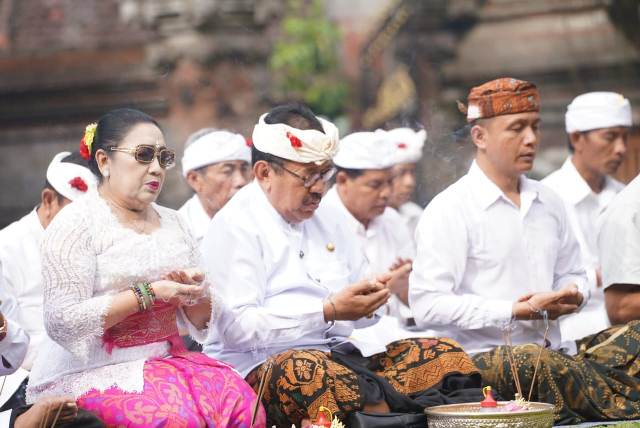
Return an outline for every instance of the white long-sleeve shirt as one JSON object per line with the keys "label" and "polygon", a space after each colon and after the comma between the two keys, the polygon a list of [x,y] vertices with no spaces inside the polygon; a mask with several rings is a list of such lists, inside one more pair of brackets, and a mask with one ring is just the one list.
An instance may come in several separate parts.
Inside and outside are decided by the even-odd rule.
{"label": "white long-sleeve shirt", "polygon": [[14,296],[19,310],[16,316],[16,321],[28,332],[31,339],[29,349],[23,365],[28,371],[31,367],[43,340],[46,335],[43,319],[43,296],[41,268],[40,246],[44,231],[35,209],[28,214],[0,231],[0,260],[3,265],[3,279],[5,292]]}
{"label": "white long-sleeve shirt", "polygon": [[197,194],[195,194],[190,198],[177,211],[182,215],[192,234],[197,241],[201,242],[208,228],[211,219],[205,210]]}
{"label": "white long-sleeve shirt", "polygon": [[[373,219],[366,227],[352,215],[341,199],[334,185],[323,199],[321,204],[330,207],[339,215],[334,221],[345,224],[345,229],[352,234],[359,246],[360,250],[366,257],[369,267],[367,276],[372,278],[389,270],[398,258],[413,259],[415,255],[415,250],[413,241],[403,220],[393,208],[387,207],[381,215]],[[399,300],[396,296],[392,296],[387,305],[388,314],[399,319],[403,326],[412,315],[409,307]],[[377,331],[379,328],[388,329],[386,325],[376,325],[369,328]],[[392,340],[395,337],[387,337]]]}
{"label": "white long-sleeve shirt", "polygon": [[[27,353],[29,342],[29,336],[20,326],[16,320],[19,318],[19,309],[13,296],[6,292],[4,283],[2,277],[2,264],[0,261],[0,311],[4,317],[7,327],[7,334],[0,343],[0,376],[5,377],[3,381],[2,396],[0,400],[0,405],[4,404],[6,399],[10,397],[21,383],[28,373],[20,368]],[[0,413],[0,427],[8,426],[11,418],[11,409]]]}
{"label": "white long-sleeve shirt", "polygon": [[214,217],[202,243],[203,262],[215,293],[225,306],[216,324],[211,326],[204,353],[232,364],[245,376],[270,356],[294,348],[328,350],[333,346],[347,341],[354,327],[369,325],[377,321],[377,316],[355,322],[339,321],[332,326],[325,321],[323,313],[323,300],[328,296],[363,278],[366,270],[366,262],[356,245],[343,230],[334,212],[322,205],[311,218],[298,224],[288,224],[273,207],[256,181],[239,190]]}
{"label": "white long-sleeve shirt", "polygon": [[407,226],[410,235],[412,239],[413,239],[417,225],[421,216],[423,212],[423,208],[419,205],[413,201],[409,201],[402,205],[397,210],[401,217],[404,221]]}
{"label": "white long-sleeve shirt", "polygon": [[569,157],[560,169],[554,172],[541,181],[559,195],[564,201],[570,225],[578,241],[586,270],[591,296],[589,303],[578,313],[561,318],[560,325],[563,340],[575,340],[600,331],[610,326],[604,303],[604,293],[602,287],[597,287],[596,271],[600,268],[597,240],[597,221],[599,216],[614,198],[616,194],[624,188],[623,184],[610,177],[605,177],[604,186],[600,193],[594,193],[575,167],[572,161]]}
{"label": "white long-sleeve shirt", "polygon": [[[0,277],[0,311],[4,317],[7,324],[7,333],[4,339],[0,343],[0,376],[7,376],[16,371],[22,364],[27,353],[29,342],[29,336],[21,327],[18,321],[19,317],[19,309],[13,296],[6,292],[5,285],[1,275]],[[0,261],[0,274],[3,272],[4,268]]]}
{"label": "white long-sleeve shirt", "polygon": [[599,219],[600,223],[598,239],[602,269],[603,288],[605,289],[615,284],[627,284],[640,286],[640,175],[637,175],[614,199]]}
{"label": "white long-sleeve shirt", "polygon": [[[589,294],[579,252],[579,248],[568,221],[562,200],[545,186],[524,176],[520,178],[520,207],[516,206],[483,172],[475,162],[467,174],[436,197],[427,207],[417,229],[417,253],[410,278],[410,305],[418,325],[435,330],[442,336],[454,338],[470,353],[485,351],[503,344],[502,327],[510,321],[513,302],[526,293],[556,290],[575,282],[587,302]],[[544,327],[542,321],[517,321],[511,338],[514,344],[542,342]],[[560,347],[560,334],[557,322],[551,322],[549,337],[553,347]]]}

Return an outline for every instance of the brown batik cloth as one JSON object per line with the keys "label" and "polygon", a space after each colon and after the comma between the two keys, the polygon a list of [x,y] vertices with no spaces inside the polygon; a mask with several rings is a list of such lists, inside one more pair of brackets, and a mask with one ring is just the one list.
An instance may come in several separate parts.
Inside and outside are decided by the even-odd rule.
{"label": "brown batik cloth", "polygon": [[[371,398],[368,382],[372,382],[371,376],[363,381],[363,372],[368,370],[383,378],[386,387],[395,389],[395,394],[414,398],[426,393],[428,401],[441,399],[433,389],[442,388],[443,380],[449,376],[457,380],[448,383],[446,389],[472,387],[467,390],[475,400],[480,398],[480,377],[470,358],[455,341],[448,339],[433,339],[421,338],[396,341],[387,346],[387,351],[367,358],[360,356],[353,357],[365,362],[366,367],[358,367],[359,374],[352,368],[344,355],[333,354],[315,350],[290,350],[273,356],[270,360],[272,367],[266,381],[263,403],[267,412],[267,426],[289,427],[293,424],[299,425],[303,418],[316,418],[320,406],[326,407],[342,420],[350,413],[361,409]],[[257,390],[267,364],[263,364],[248,375],[247,381]],[[414,406],[413,410],[421,411],[424,405],[417,404],[410,398],[406,399]],[[394,406],[390,403],[391,411],[399,411]],[[384,391],[381,398],[388,396],[389,391]],[[465,394],[459,394],[462,400]]]}
{"label": "brown batik cloth", "polygon": [[[547,349],[543,350],[531,400],[555,404],[555,420],[557,424],[574,424],[590,421],[632,419],[640,419],[640,321],[635,321],[623,326],[615,326],[601,332],[578,341],[578,355],[571,356]],[[474,355],[473,360],[481,373],[484,383],[491,385],[504,398],[512,398],[516,390],[504,345],[491,351]],[[513,346],[513,353],[524,395],[528,395],[536,360],[540,349],[536,344]]]}
{"label": "brown batik cloth", "polygon": [[532,83],[512,78],[499,78],[483,84],[479,86],[472,88],[468,96],[468,104],[466,107],[461,103],[459,103],[459,108],[467,117],[467,122],[472,122],[477,119],[488,118],[502,115],[529,112],[538,112],[540,108],[540,97],[536,86]]}

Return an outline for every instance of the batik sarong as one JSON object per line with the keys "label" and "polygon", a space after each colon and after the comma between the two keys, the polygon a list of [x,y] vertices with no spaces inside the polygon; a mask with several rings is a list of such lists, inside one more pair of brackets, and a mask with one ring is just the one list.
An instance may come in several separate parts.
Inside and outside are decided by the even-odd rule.
{"label": "batik sarong", "polygon": [[262,375],[267,371],[266,386],[262,402],[267,410],[267,425],[281,427],[299,426],[303,418],[316,418],[320,406],[326,407],[341,420],[345,420],[348,414],[361,409],[367,404],[385,401],[392,411],[407,413],[420,412],[429,405],[481,400],[481,381],[477,370],[470,358],[454,340],[421,338],[397,341],[387,346],[386,352],[366,358],[356,352],[346,353],[335,351],[329,353],[316,350],[290,350],[274,356],[249,374],[247,380],[257,392]]}
{"label": "batik sarong", "polygon": [[[589,336],[577,342],[579,354],[572,356],[543,348],[532,394],[532,400],[554,404],[556,424],[575,424],[587,421],[640,419],[640,321],[635,321],[623,326],[615,326],[594,335]],[[517,391],[504,345],[491,351],[478,354],[473,357],[474,362],[480,371],[484,383],[493,386],[503,398],[512,398]],[[524,396],[528,397],[537,358],[541,348],[536,344],[513,346],[513,353]]]}

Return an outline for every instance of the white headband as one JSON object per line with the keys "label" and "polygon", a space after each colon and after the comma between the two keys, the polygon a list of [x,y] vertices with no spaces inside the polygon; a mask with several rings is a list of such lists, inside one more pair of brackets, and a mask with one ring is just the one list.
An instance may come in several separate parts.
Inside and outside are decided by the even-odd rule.
{"label": "white headband", "polygon": [[565,125],[567,133],[588,131],[595,129],[619,126],[632,127],[632,118],[631,107],[628,99],[617,93],[611,92],[591,92],[580,95],[574,99],[568,107],[565,117]]}
{"label": "white headband", "polygon": [[393,166],[393,156],[395,151],[395,147],[388,138],[384,130],[379,129],[374,132],[356,132],[348,135],[340,141],[340,148],[334,159],[334,164],[342,168],[355,169],[385,169]]}
{"label": "white headband", "polygon": [[424,129],[416,131],[410,128],[395,128],[387,132],[387,137],[395,148],[393,164],[412,163],[418,163],[422,157],[422,150],[427,138],[427,133]]}
{"label": "white headband", "polygon": [[69,152],[61,152],[54,156],[46,171],[46,178],[50,185],[62,196],[72,201],[85,194],[88,190],[97,188],[97,180],[95,176],[88,168],[69,162],[61,162],[72,153]]}
{"label": "white headband", "polygon": [[264,123],[265,113],[260,118],[254,128],[252,138],[254,146],[262,152],[300,163],[312,163],[320,164],[332,158],[335,154],[338,148],[339,139],[338,130],[334,124],[319,117],[317,118],[322,125],[324,133],[314,129],[302,130],[281,123],[273,124]]}
{"label": "white headband", "polygon": [[251,163],[251,150],[246,140],[242,135],[224,130],[219,130],[205,134],[196,140],[192,142],[185,148],[181,163],[182,167],[183,176],[186,176],[188,172],[205,166],[221,162],[239,160]]}

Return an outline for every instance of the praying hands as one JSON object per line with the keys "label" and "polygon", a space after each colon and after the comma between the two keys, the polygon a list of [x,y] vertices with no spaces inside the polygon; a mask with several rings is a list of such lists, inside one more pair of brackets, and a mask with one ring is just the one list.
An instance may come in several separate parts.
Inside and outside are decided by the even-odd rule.
{"label": "praying hands", "polygon": [[570,284],[557,291],[534,293],[527,294],[521,297],[513,304],[513,313],[516,319],[521,320],[541,319],[543,310],[547,312],[550,319],[556,319],[560,317],[577,311],[583,301],[583,297],[575,284]]}

